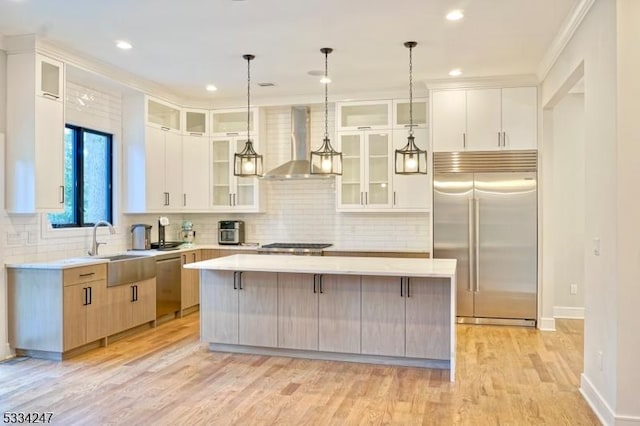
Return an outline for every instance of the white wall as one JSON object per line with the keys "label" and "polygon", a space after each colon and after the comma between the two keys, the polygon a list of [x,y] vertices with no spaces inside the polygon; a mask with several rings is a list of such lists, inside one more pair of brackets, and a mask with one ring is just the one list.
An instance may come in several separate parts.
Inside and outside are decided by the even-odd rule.
{"label": "white wall", "polygon": [[[637,49],[638,42],[637,23],[640,19],[637,0],[597,0],[545,79],[542,85],[542,106],[547,105],[560,90],[567,79],[584,61],[585,97],[585,136],[584,187],[585,199],[584,282],[585,312],[584,367],[580,389],[605,424],[637,424],[640,420],[640,399],[637,394],[640,371],[637,367],[640,351],[637,335],[637,308],[640,304],[638,285],[640,280],[638,243],[640,208],[637,195],[638,171],[638,116],[640,112],[637,90],[637,76],[640,72]],[[600,239],[600,254],[595,255],[593,238]],[[618,20],[629,26],[617,27]],[[558,251],[561,247],[562,241],[556,241]]]}
{"label": "white wall", "polygon": [[[554,317],[579,317],[583,315],[584,299],[584,211],[585,207],[584,188],[585,171],[584,164],[584,94],[567,94],[553,109],[553,142],[545,146],[545,150],[551,150],[551,169],[544,170],[553,174],[552,185],[548,208],[552,217],[544,232],[551,235],[558,242],[555,246],[558,250],[550,255],[553,263],[554,307]],[[577,286],[577,295],[571,295],[569,289],[572,284]]]}

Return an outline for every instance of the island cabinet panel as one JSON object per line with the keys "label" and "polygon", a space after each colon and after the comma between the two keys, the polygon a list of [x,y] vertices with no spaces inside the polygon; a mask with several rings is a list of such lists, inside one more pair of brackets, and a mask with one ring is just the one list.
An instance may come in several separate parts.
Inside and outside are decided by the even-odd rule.
{"label": "island cabinet panel", "polygon": [[201,286],[201,298],[209,302],[209,309],[201,310],[201,336],[202,340],[213,343],[238,344],[238,310],[239,304],[237,286],[234,281],[234,272],[230,271],[203,271],[204,274],[210,277],[206,285]]}
{"label": "island cabinet panel", "polygon": [[203,340],[213,343],[277,347],[277,273],[249,272],[212,271],[207,284],[202,286],[201,296],[211,302],[210,309],[201,311],[201,334]]}
{"label": "island cabinet panel", "polygon": [[407,282],[406,313],[406,356],[415,358],[450,359],[450,330],[451,293],[448,279],[440,278],[409,278]]}
{"label": "island cabinet panel", "polygon": [[371,355],[400,356],[405,356],[405,299],[402,288],[403,282],[400,277],[362,276],[362,353]]}
{"label": "island cabinet panel", "polygon": [[316,281],[316,275],[312,274],[278,273],[278,347],[293,349],[318,350],[318,299],[319,291]]}
{"label": "island cabinet panel", "polygon": [[348,353],[361,353],[360,341],[361,331],[361,277],[356,275],[327,275],[321,277],[321,286],[319,296],[319,334],[318,347],[320,351]]}
{"label": "island cabinet panel", "polygon": [[277,336],[277,277],[278,273],[258,272],[243,272],[239,278],[238,286],[239,304],[239,343],[243,345],[276,347],[278,343]]}

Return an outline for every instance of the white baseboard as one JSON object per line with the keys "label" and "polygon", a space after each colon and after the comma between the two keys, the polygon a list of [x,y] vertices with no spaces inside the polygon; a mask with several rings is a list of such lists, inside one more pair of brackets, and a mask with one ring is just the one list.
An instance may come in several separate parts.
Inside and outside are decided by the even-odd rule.
{"label": "white baseboard", "polygon": [[555,318],[541,318],[538,323],[538,328],[543,331],[556,331],[555,322]]}
{"label": "white baseboard", "polygon": [[616,414],[584,373],[581,374],[581,385],[579,390],[600,421],[607,426],[640,426],[640,416],[631,416],[619,414]]}
{"label": "white baseboard", "polygon": [[584,307],[574,307],[554,306],[554,318],[573,319],[584,319]]}

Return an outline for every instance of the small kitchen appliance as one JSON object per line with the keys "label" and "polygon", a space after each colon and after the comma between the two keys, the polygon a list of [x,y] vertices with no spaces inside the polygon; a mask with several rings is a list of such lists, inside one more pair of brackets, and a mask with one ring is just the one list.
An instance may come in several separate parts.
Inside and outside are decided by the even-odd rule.
{"label": "small kitchen appliance", "polygon": [[134,224],[131,226],[132,240],[132,250],[149,250],[151,247],[151,230],[152,226],[147,224]]}
{"label": "small kitchen appliance", "polygon": [[218,226],[218,243],[222,245],[238,245],[244,243],[244,222],[239,220],[229,220],[227,221],[219,221]]}
{"label": "small kitchen appliance", "polygon": [[182,246],[188,247],[192,247],[195,236],[195,232],[193,229],[193,222],[185,220],[182,223],[181,233],[182,239],[185,244]]}

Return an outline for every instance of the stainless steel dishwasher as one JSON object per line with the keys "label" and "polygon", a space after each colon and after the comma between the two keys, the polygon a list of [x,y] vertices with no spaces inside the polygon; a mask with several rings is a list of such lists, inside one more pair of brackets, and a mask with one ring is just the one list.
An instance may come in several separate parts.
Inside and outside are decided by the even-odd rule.
{"label": "stainless steel dishwasher", "polygon": [[179,253],[171,253],[164,255],[160,255],[156,257],[156,316],[157,318],[180,311],[181,305],[181,261]]}

